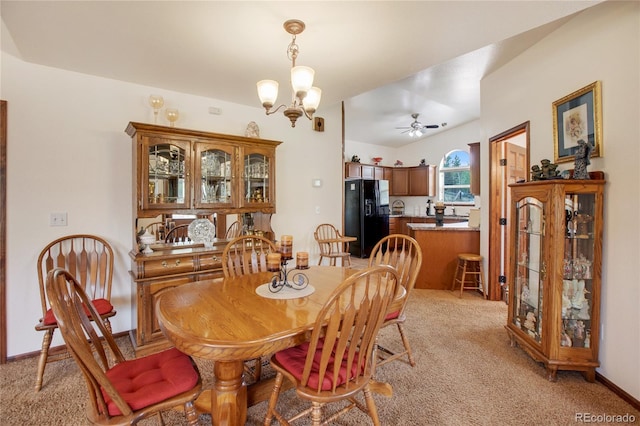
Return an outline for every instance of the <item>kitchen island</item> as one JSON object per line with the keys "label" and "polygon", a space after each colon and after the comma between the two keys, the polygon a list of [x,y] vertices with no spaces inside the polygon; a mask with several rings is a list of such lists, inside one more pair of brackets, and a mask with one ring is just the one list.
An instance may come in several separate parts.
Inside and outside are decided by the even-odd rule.
{"label": "kitchen island", "polygon": [[458,253],[480,253],[480,240],[479,229],[468,227],[467,221],[458,223],[446,223],[442,226],[437,226],[432,223],[411,223],[407,224],[410,234],[420,245],[422,252],[422,265],[416,281],[415,288],[450,290],[457,262]]}

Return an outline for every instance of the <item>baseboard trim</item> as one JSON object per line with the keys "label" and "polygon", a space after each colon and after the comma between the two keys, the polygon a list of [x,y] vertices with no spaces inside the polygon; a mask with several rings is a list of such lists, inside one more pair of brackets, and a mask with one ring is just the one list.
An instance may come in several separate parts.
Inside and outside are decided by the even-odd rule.
{"label": "baseboard trim", "polygon": [[[7,358],[7,362],[13,362],[40,356],[41,352],[40,350],[37,351],[29,352],[10,357]],[[54,355],[66,352],[66,345],[59,345],[61,346],[50,347],[49,352],[50,355]],[[124,336],[128,336],[130,332],[126,331],[124,332],[114,333],[113,336],[117,338]]]}
{"label": "baseboard trim", "polygon": [[635,409],[640,410],[640,401],[632,396],[596,371],[596,380],[602,383],[606,387],[619,397],[633,406]]}

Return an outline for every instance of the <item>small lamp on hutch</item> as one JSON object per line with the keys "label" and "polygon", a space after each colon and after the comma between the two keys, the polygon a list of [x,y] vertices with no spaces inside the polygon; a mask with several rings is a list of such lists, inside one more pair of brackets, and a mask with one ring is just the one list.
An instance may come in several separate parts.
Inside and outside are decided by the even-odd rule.
{"label": "small lamp on hutch", "polygon": [[273,80],[262,80],[257,83],[257,87],[258,95],[267,115],[273,114],[285,106],[284,115],[290,119],[293,128],[298,118],[304,115],[311,120],[320,102],[321,94],[321,90],[316,87],[312,87],[315,72],[312,68],[304,66],[296,66],[296,60],[300,49],[296,43],[296,36],[304,31],[305,27],[305,23],[299,20],[292,19],[285,22],[284,27],[287,32],[292,35],[292,41],[289,45],[287,51],[287,56],[292,61],[291,72],[291,83],[293,91],[292,102],[288,108],[283,104],[274,109],[273,107],[277,99],[279,83]]}

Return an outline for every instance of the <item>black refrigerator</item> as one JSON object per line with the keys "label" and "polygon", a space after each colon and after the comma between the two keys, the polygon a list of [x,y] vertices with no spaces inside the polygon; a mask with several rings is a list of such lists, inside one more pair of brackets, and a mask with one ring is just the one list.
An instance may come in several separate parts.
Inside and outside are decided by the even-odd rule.
{"label": "black refrigerator", "polygon": [[356,237],[358,241],[350,243],[350,254],[355,257],[365,258],[369,256],[375,244],[389,233],[389,182],[385,180],[345,180],[345,224],[344,235]]}

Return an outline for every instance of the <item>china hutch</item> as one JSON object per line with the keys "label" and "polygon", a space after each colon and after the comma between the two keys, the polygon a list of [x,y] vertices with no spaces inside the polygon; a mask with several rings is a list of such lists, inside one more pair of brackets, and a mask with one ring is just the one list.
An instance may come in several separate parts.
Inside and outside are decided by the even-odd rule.
{"label": "china hutch", "polygon": [[[158,325],[154,310],[156,297],[164,290],[198,280],[222,277],[221,253],[227,241],[224,236],[226,214],[235,214],[252,219],[254,215],[269,220],[271,214],[275,213],[276,199],[275,187],[276,147],[282,142],[132,122],[124,130],[132,138],[133,160],[133,209],[134,233],[130,255],[131,260],[133,324],[137,326],[131,333],[131,339],[137,356],[163,349],[168,344]],[[196,218],[207,218],[218,225],[206,243],[187,240],[176,243],[154,242],[145,253],[138,237],[146,223],[158,221],[166,225],[167,232],[178,223],[190,223]],[[270,222],[264,226],[270,231]]]}
{"label": "china hutch", "polygon": [[600,319],[600,300],[603,218],[603,195],[605,182],[601,179],[583,180],[561,179],[511,184],[511,228],[508,319],[506,327],[512,346],[518,345],[537,361],[545,364],[549,381],[556,381],[558,370],[580,370],[588,381],[595,381],[595,369],[599,366],[598,355]]}

